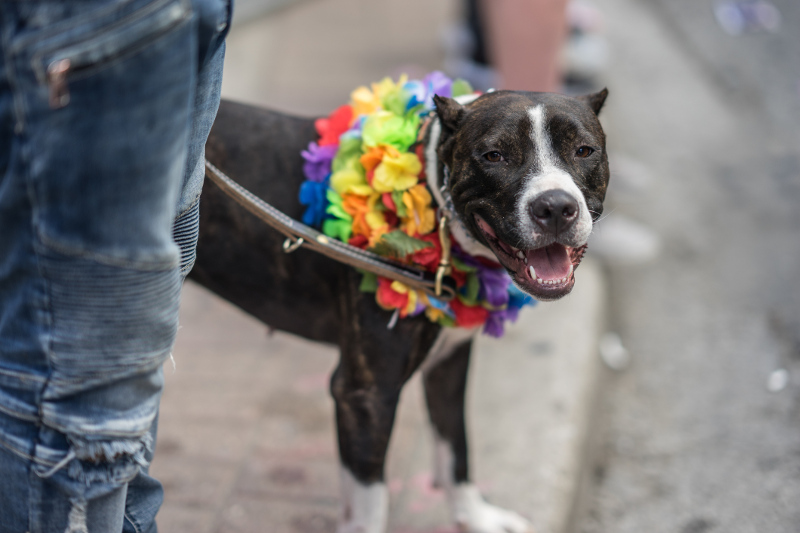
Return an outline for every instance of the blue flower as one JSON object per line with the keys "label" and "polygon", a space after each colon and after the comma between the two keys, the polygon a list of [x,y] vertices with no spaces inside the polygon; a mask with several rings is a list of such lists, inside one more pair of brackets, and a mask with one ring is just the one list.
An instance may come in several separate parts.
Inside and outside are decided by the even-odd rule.
{"label": "blue flower", "polygon": [[452,97],[452,91],[453,81],[440,71],[434,71],[426,76],[423,80],[410,80],[402,88],[410,94],[410,98],[406,107],[409,110],[422,103],[425,109],[430,110],[434,108],[433,100],[433,96],[437,95],[445,97]]}
{"label": "blue flower", "polygon": [[320,229],[323,221],[326,217],[326,211],[329,202],[326,197],[326,193],[328,188],[328,178],[321,182],[311,181],[306,181],[301,184],[299,195],[299,200],[302,205],[308,206],[302,217],[302,221],[307,225]]}

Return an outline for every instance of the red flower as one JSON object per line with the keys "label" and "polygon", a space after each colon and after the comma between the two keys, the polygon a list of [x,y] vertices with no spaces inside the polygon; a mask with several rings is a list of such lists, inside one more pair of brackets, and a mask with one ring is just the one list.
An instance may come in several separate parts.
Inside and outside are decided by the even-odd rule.
{"label": "red flower", "polygon": [[398,226],[399,220],[397,216],[394,212],[390,211],[383,212],[387,225],[391,228],[395,228]]}
{"label": "red flower", "polygon": [[359,234],[353,234],[347,243],[351,245],[360,248],[365,249],[369,242],[368,238],[366,236]]}
{"label": "red flower", "polygon": [[424,236],[415,235],[416,238],[429,242],[432,246],[414,252],[410,257],[413,264],[417,265],[426,270],[434,273],[438,267],[441,257],[441,248],[438,233],[434,232]]}
{"label": "red flower", "polygon": [[468,306],[462,303],[458,298],[455,298],[449,302],[451,309],[456,313],[456,322],[458,326],[468,328],[483,325],[489,317],[489,311],[485,308],[479,305],[477,306]]}
{"label": "red flower", "polygon": [[321,146],[332,144],[338,144],[340,135],[348,130],[353,117],[353,112],[351,106],[347,105],[343,105],[335,110],[329,117],[317,119],[315,123],[316,130],[321,137],[317,144]]}
{"label": "red flower", "polygon": [[453,267],[450,275],[454,280],[456,282],[456,286],[459,288],[463,287],[466,283],[467,278],[467,274]]}
{"label": "red flower", "polygon": [[383,193],[381,198],[383,203],[387,208],[393,212],[397,213],[397,208],[395,203],[392,197],[391,193]]}
{"label": "red flower", "polygon": [[392,281],[386,278],[378,277],[378,288],[376,294],[376,301],[383,309],[404,309],[408,304],[408,295],[397,292],[391,288]]}

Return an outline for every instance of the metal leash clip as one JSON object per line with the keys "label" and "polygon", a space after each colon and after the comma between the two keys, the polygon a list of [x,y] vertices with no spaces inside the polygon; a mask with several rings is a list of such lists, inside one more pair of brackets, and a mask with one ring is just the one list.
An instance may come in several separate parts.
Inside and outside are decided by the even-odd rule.
{"label": "metal leash clip", "polygon": [[438,229],[439,238],[442,249],[442,255],[436,272],[435,283],[435,293],[438,298],[442,295],[442,283],[445,276],[451,274],[452,268],[450,260],[451,252],[451,240],[449,237],[449,220],[446,215],[442,215],[439,222],[439,231]]}

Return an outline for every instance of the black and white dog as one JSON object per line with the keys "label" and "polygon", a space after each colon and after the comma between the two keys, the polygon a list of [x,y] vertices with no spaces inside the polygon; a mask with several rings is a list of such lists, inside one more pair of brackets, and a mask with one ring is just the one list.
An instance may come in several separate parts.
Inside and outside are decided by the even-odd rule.
{"label": "black and white dog", "polygon": [[[469,477],[464,416],[464,397],[473,331],[440,327],[422,316],[400,320],[393,329],[386,328],[392,314],[376,305],[374,295],[359,292],[360,274],[353,269],[310,251],[282,252],[283,237],[230,200],[213,183],[207,182],[202,198],[200,239],[192,278],[274,328],[340,347],[340,360],[330,382],[335,405],[342,474],[342,507],[338,533],[382,533],[386,526],[388,492],[384,480],[384,463],[401,387],[418,368],[423,371],[426,400],[436,439],[436,482],[445,489],[454,520],[465,533],[524,533],[531,527],[520,515],[485,503]],[[553,300],[568,294],[575,283],[574,270],[581,258],[594,222],[600,216],[609,176],[604,133],[596,116],[608,95],[606,90],[580,98],[544,93],[497,91],[467,101],[436,97],[437,113],[424,138],[428,183],[437,202],[448,201],[438,189],[448,169],[447,191],[457,216],[450,229],[464,250],[502,263],[519,287],[539,300]],[[303,210],[296,197],[303,177],[301,152],[316,135],[313,121],[224,101],[207,145],[207,158],[247,188],[293,218],[300,219]]]}

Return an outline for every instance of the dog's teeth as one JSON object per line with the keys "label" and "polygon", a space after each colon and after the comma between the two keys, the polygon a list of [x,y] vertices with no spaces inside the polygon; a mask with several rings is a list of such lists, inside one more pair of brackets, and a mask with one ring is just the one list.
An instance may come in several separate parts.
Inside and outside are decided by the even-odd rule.
{"label": "dog's teeth", "polygon": [[532,280],[536,280],[536,274],[535,270],[533,266],[529,266],[529,273],[531,277]]}
{"label": "dog's teeth", "polygon": [[522,260],[526,259],[526,257],[521,250],[517,250],[516,254],[518,258]]}

